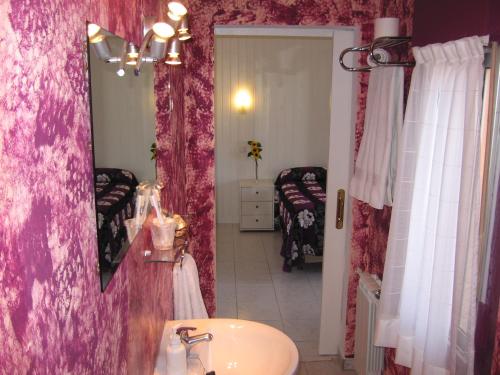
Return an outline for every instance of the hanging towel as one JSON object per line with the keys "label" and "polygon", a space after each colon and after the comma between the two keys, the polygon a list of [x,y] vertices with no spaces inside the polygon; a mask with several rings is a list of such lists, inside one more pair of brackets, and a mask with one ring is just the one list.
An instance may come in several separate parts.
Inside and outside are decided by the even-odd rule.
{"label": "hanging towel", "polygon": [[370,74],[363,134],[355,166],[354,176],[351,181],[350,190],[351,196],[367,203],[377,209],[382,209],[385,204],[391,206],[393,199],[393,186],[396,170],[397,139],[403,124],[403,90],[404,76],[402,67],[378,67],[373,69]]}
{"label": "hanging towel", "polygon": [[173,273],[174,303],[174,319],[178,320],[193,319],[201,319],[208,318],[208,316],[202,297],[200,289],[198,272],[196,264],[192,256],[186,253],[182,263],[182,268],[179,263],[174,266]]}

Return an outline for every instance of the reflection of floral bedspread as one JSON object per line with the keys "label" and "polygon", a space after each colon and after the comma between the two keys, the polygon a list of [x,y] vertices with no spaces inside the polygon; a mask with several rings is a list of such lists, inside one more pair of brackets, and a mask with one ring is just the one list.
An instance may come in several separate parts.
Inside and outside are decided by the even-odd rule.
{"label": "reflection of floral bedspread", "polygon": [[97,214],[99,255],[100,261],[100,266],[106,268],[112,268],[114,259],[118,254],[126,240],[126,229],[124,223],[125,220],[132,217],[134,212],[134,195],[135,189],[138,183],[134,175],[130,172],[126,170],[106,168],[96,168],[95,172],[96,180],[95,186]]}
{"label": "reflection of floral bedspread", "polygon": [[326,188],[326,169],[318,167],[305,167],[303,168],[293,168],[282,171],[275,182],[279,208],[280,224],[282,230],[283,240],[281,255],[285,258],[283,267],[284,271],[290,272],[293,266],[299,266],[304,263],[304,255],[314,255],[321,256],[323,252],[324,222],[325,218]]}

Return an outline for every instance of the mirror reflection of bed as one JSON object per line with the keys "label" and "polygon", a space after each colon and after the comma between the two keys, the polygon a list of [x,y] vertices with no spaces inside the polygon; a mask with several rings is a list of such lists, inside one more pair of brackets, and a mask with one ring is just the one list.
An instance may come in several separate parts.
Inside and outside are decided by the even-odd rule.
{"label": "mirror reflection of bed", "polygon": [[[331,37],[221,35],[216,29],[215,48],[216,194],[217,232],[216,243],[217,265],[217,316],[262,321],[284,331],[295,341],[300,350],[310,348],[309,353],[318,353],[322,290],[322,270],[327,174],[330,128],[330,98],[333,55]],[[258,159],[258,179],[255,178],[255,162],[248,153],[252,151],[248,141],[259,141],[262,146],[262,160]],[[243,110],[236,107],[235,96],[242,89],[247,91],[249,106]]]}
{"label": "mirror reflection of bed", "polygon": [[[151,147],[155,140],[155,102],[153,84],[153,64],[143,64],[140,77],[134,76],[131,66],[127,66],[125,76],[117,75],[117,64],[110,64],[98,58],[93,48],[89,48],[90,80],[95,183],[99,261],[102,291],[106,287],[129,246],[124,221],[134,215],[134,193],[139,181],[154,180],[156,176],[155,161],[151,159]],[[104,31],[113,56],[120,56],[124,40]]]}

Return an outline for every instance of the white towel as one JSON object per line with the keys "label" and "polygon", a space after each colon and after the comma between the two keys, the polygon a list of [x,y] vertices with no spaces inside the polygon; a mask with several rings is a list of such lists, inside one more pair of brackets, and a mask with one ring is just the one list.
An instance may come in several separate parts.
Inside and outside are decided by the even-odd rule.
{"label": "white towel", "polygon": [[384,205],[392,205],[393,197],[393,186],[396,170],[397,140],[403,124],[403,90],[404,76],[402,67],[380,67],[372,69],[370,73],[363,135],[355,167],[354,175],[351,181],[350,190],[351,195],[377,209],[382,209]]}
{"label": "white towel", "polygon": [[181,268],[179,263],[175,265],[173,271],[174,305],[174,319],[178,320],[195,319],[200,319],[209,318],[202,297],[200,289],[198,272],[196,264],[192,256],[186,253]]}

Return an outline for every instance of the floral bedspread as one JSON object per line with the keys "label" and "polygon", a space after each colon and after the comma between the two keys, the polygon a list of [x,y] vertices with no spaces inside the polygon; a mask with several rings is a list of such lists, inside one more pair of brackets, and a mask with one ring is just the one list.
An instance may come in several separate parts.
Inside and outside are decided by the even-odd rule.
{"label": "floral bedspread", "polygon": [[326,188],[326,169],[319,167],[303,167],[289,169],[282,171],[275,182],[280,223],[283,239],[281,254],[284,258],[283,271],[290,272],[293,266],[303,265],[306,254],[319,256],[323,255],[324,224],[325,218]]}
{"label": "floral bedspread", "polygon": [[126,229],[124,224],[125,220],[132,217],[134,213],[134,195],[136,187],[138,183],[135,177],[130,171],[118,169],[106,168],[96,168],[95,173],[95,186],[97,217],[98,244],[100,263],[100,267],[104,269],[112,269],[114,266],[113,261],[119,253],[123,246],[127,238]]}

